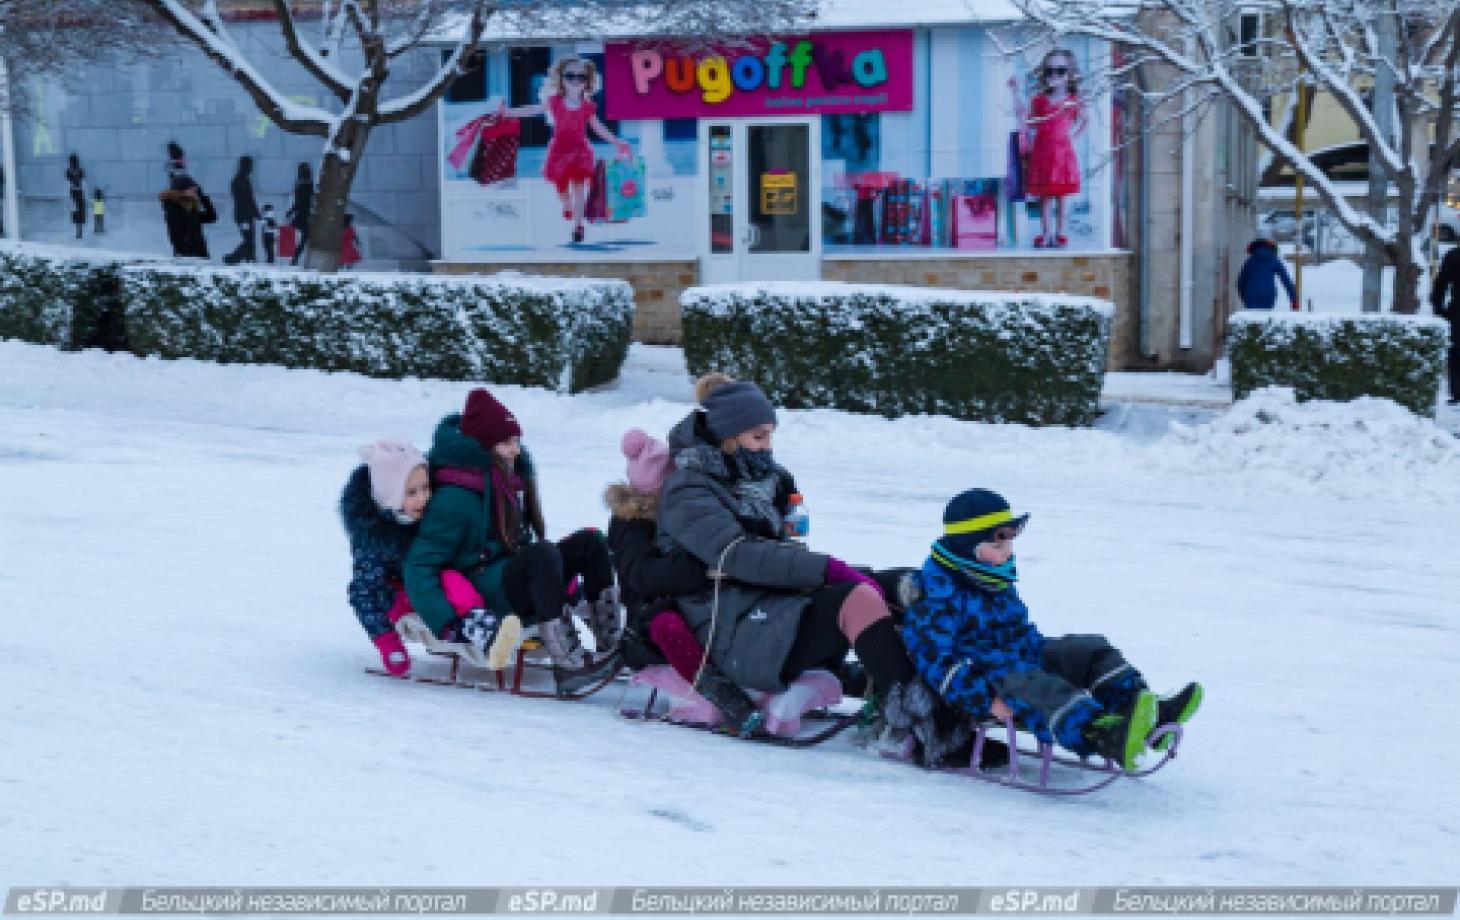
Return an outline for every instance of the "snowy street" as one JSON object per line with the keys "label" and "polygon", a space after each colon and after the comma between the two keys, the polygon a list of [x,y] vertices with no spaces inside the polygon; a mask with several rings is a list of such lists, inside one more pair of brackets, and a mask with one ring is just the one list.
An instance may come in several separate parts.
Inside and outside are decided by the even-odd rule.
{"label": "snowy street", "polygon": [[[1460,878],[1460,811],[1451,778],[1460,754],[1453,699],[1460,680],[1460,573],[1454,552],[1460,508],[1460,439],[1389,404],[1293,405],[1270,391],[1231,409],[1123,409],[1127,424],[1093,430],[1045,429],[815,411],[782,412],[775,450],[807,496],[813,548],[877,566],[921,564],[950,495],[974,485],[995,488],[1033,517],[1018,545],[1021,592],[1044,633],[1105,632],[1160,690],[1199,678],[1208,694],[1176,761],[1155,776],[1071,801],[1052,800],[880,761],[840,739],[816,750],[784,750],[614,717],[620,685],[576,704],[394,682],[364,673],[379,659],[345,603],[350,554],[334,506],[361,443],[397,433],[425,448],[438,417],[459,409],[470,385],[57,351],[5,340],[0,348],[0,732],[0,885],[485,885],[570,884],[945,885],[1454,885]],[[538,467],[551,536],[607,521],[601,491],[624,472],[618,437],[634,425],[660,436],[690,409],[690,385],[676,350],[636,346],[617,386],[578,396],[494,386],[521,421]]]}

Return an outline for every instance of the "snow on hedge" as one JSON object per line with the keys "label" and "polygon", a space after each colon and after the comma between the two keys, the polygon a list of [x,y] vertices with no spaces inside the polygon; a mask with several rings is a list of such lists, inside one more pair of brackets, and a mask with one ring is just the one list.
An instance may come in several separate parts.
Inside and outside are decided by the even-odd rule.
{"label": "snow on hedge", "polygon": [[1085,425],[1095,420],[1114,309],[1108,301],[1072,295],[983,292],[887,285],[771,282],[694,287],[681,295],[686,360],[693,374],[715,369],[758,382],[777,403],[790,407],[832,407],[891,416],[925,412],[988,421]]}
{"label": "snow on hedge", "polygon": [[1347,400],[1369,395],[1391,399],[1421,415],[1433,415],[1449,337],[1449,324],[1434,317],[1387,314],[1320,314],[1274,311],[1240,311],[1230,319],[1229,346],[1234,396],[1239,399],[1264,386],[1291,386],[1299,399]]}
{"label": "snow on hedge", "polygon": [[136,266],[122,272],[129,343],[138,354],[352,371],[383,377],[421,376],[455,380],[488,380],[576,391],[614,379],[626,353],[633,321],[633,289],[620,280],[538,278],[527,276],[445,276],[380,273],[336,274],[244,268]]}

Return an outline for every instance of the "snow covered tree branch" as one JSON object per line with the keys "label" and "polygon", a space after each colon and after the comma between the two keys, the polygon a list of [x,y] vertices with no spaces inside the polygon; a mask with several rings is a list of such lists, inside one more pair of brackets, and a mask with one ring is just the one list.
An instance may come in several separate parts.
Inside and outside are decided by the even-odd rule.
{"label": "snow covered tree branch", "polygon": [[[1338,221],[1357,238],[1379,248],[1396,268],[1393,308],[1397,313],[1417,311],[1419,278],[1426,264],[1425,236],[1450,170],[1460,159],[1460,143],[1454,123],[1460,65],[1460,7],[1450,0],[1133,0],[1091,3],[1086,0],[1011,0],[1024,13],[1048,33],[1091,37],[1119,45],[1128,61],[1161,75],[1143,95],[1157,107],[1228,105],[1249,124],[1274,166],[1285,165],[1312,187]],[[1268,114],[1268,100],[1280,95],[1295,97],[1300,92],[1322,92],[1331,97],[1353,123],[1370,150],[1370,168],[1386,178],[1400,203],[1397,223],[1355,208],[1345,194],[1294,141],[1295,113],[1285,113],[1275,124]],[[1385,132],[1364,91],[1384,68],[1392,73],[1395,86],[1393,132]],[[1382,54],[1378,27],[1388,16],[1399,38],[1394,54]],[[1244,43],[1238,27],[1243,16],[1259,16],[1267,31]],[[1140,91],[1128,67],[1108,77],[1122,89]]]}

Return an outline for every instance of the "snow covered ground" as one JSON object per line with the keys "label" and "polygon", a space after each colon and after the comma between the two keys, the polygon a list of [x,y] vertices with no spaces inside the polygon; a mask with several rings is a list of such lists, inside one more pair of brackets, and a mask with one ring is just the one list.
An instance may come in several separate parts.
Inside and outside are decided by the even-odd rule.
{"label": "snow covered ground", "polygon": [[[915,417],[892,421],[829,411],[783,412],[776,448],[808,496],[814,548],[873,565],[918,564],[935,535],[945,499],[971,485],[996,487],[1033,518],[1019,548],[1022,591],[1046,632],[1104,631],[1162,688],[1200,677],[1209,695],[1178,760],[1157,776],[1074,801],[1052,801],[875,760],[841,740],[808,752],[774,749],[669,727],[629,725],[613,716],[614,692],[571,705],[393,682],[363,673],[377,658],[344,602],[349,556],[333,507],[359,443],[395,432],[425,443],[437,417],[460,406],[468,385],[88,354],[0,341],[0,784],[0,887],[16,884],[1334,884],[1454,884],[1460,876],[1460,810],[1449,779],[1460,754],[1452,701],[1460,675],[1460,578],[1453,552],[1460,501],[1460,441],[1383,403],[1298,406],[1271,392],[1224,412],[1219,403],[1172,407],[1175,426],[1113,422],[1106,430],[1034,429]],[[676,351],[637,347],[619,385],[580,397],[497,387],[521,420],[540,468],[553,535],[606,521],[600,491],[623,470],[617,439],[631,425],[661,433],[689,409],[689,385]]]}

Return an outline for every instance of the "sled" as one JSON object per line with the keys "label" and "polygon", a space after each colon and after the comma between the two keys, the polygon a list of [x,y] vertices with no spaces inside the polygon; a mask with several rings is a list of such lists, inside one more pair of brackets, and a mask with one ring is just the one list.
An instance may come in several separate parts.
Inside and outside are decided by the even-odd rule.
{"label": "sled", "polygon": [[[516,652],[510,669],[492,669],[485,655],[470,644],[444,640],[435,636],[418,614],[412,613],[402,617],[395,625],[404,642],[420,646],[430,655],[450,660],[450,669],[447,677],[428,676],[411,673],[397,677],[377,667],[366,668],[368,673],[407,681],[491,692],[505,692],[528,698],[583,699],[603,689],[617,677],[617,672],[610,673],[598,681],[572,694],[560,695],[556,690],[528,689],[525,685],[528,672],[546,673],[551,680],[552,665],[533,626],[523,629],[523,638]],[[484,671],[491,675],[489,679],[475,679],[465,675],[463,670]]]}
{"label": "sled", "polygon": [[[685,698],[686,691],[691,692],[689,683],[668,665],[653,665],[632,675],[620,699],[619,715],[627,720],[641,723],[658,722],[739,738],[740,736],[726,729],[694,703],[673,704],[664,712],[656,712],[656,705],[661,695],[668,699]],[[825,708],[841,701],[839,684],[832,690],[826,681],[809,673],[798,680],[811,688],[809,708],[792,716],[774,714],[773,703],[763,707],[767,714],[767,727],[742,739],[748,741],[792,748],[812,747],[829,740],[854,725],[858,719],[858,713],[836,715]],[[648,696],[642,707],[624,707],[623,700],[634,687],[648,689]],[[836,678],[827,672],[815,672],[835,684]]]}
{"label": "sled", "polygon": [[[1011,723],[1006,726],[995,723],[980,723],[976,726],[973,746],[968,767],[934,767],[935,772],[958,774],[994,784],[1050,796],[1073,796],[1096,792],[1123,778],[1139,778],[1155,773],[1175,757],[1182,738],[1182,726],[1176,722],[1157,726],[1147,740],[1148,747],[1169,734],[1172,740],[1164,752],[1152,751],[1160,757],[1151,765],[1128,771],[1106,757],[1101,764],[1090,758],[1055,753],[1052,742],[1039,742],[1036,750],[1019,747],[1018,729]],[[1005,727],[1007,734],[1008,761],[1006,765],[987,768],[979,767],[991,727]],[[1059,784],[1053,781],[1055,765],[1061,768],[1061,773],[1070,772],[1092,778],[1084,783]],[[899,761],[913,762],[915,739],[909,738],[900,753],[883,755]],[[1037,765],[1037,780],[1027,779],[1021,772],[1021,763]]]}

